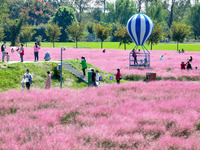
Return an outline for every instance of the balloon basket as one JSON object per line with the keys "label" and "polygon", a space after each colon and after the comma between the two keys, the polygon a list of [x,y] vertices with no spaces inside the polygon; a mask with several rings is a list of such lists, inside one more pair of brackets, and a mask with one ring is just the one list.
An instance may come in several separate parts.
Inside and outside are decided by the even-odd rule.
{"label": "balloon basket", "polygon": [[135,46],[133,50],[129,53],[129,68],[135,68],[142,67],[146,68],[151,69],[150,66],[150,52],[147,50],[145,46],[141,46],[142,48],[143,49],[138,49],[137,50],[138,46],[139,45]]}

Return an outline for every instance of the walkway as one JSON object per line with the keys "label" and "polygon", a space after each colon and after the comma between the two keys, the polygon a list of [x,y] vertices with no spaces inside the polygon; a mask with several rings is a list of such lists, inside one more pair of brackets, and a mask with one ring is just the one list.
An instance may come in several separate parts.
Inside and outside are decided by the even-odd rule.
{"label": "walkway", "polygon": [[88,76],[87,75],[83,76],[83,73],[80,71],[71,66],[69,63],[65,62],[63,62],[63,65],[64,69],[68,70],[70,72],[77,77],[87,83],[88,83]]}

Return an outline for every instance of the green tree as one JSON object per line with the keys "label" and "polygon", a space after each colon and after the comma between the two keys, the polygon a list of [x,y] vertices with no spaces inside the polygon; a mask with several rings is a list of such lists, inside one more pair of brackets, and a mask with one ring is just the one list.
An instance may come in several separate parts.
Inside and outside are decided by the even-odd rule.
{"label": "green tree", "polygon": [[117,31],[115,32],[115,36],[118,37],[118,38],[120,42],[120,47],[123,43],[124,45],[124,50],[126,50],[126,44],[130,44],[132,41],[127,31],[127,28],[125,27],[119,26],[118,28],[117,26]]}
{"label": "green tree", "polygon": [[162,38],[163,34],[162,33],[162,29],[160,25],[156,22],[154,22],[154,28],[152,33],[147,42],[149,46],[150,43],[151,47],[151,51],[152,49],[152,47],[153,45],[158,43]]}
{"label": "green tree", "polygon": [[103,48],[103,43],[108,37],[110,33],[110,29],[109,28],[99,24],[96,24],[95,27],[95,34],[97,35],[97,39],[98,37],[101,41],[101,48]]}
{"label": "green tree", "polygon": [[0,26],[0,40],[1,42],[4,38],[5,37],[4,28],[1,28]]}
{"label": "green tree", "polygon": [[66,41],[68,37],[65,31],[65,29],[69,26],[75,21],[77,21],[76,18],[74,10],[71,8],[63,6],[59,7],[56,11],[55,14],[52,19],[52,22],[58,24],[59,27],[62,27],[60,39],[60,41],[64,42]]}
{"label": "green tree", "polygon": [[53,43],[53,47],[54,47],[54,43],[59,40],[60,37],[59,36],[61,35],[61,31],[62,27],[60,27],[56,24],[48,24],[47,28],[45,32],[48,37],[49,37],[49,41]]}
{"label": "green tree", "polygon": [[127,0],[116,0],[115,4],[113,3],[107,3],[108,11],[108,12],[106,16],[106,21],[107,23],[118,22],[123,25],[126,25],[128,20],[133,14],[137,13],[137,9],[135,3],[133,1]]}
{"label": "green tree", "polygon": [[25,25],[24,27],[23,25],[20,35],[20,42],[22,43],[26,43],[26,48],[27,46],[27,42],[30,42],[32,38],[32,37],[36,32],[37,31],[33,31],[34,27],[34,26],[29,25]]}
{"label": "green tree", "polygon": [[89,42],[93,41],[92,40],[92,35],[94,32],[94,23],[92,22],[88,22],[87,25],[87,30],[89,33]]}
{"label": "green tree", "polygon": [[78,47],[78,41],[80,41],[83,37],[85,35],[84,31],[85,27],[84,23],[79,24],[77,21],[75,22],[66,29],[68,30],[64,30],[68,33],[69,33],[70,37],[74,42],[75,40],[76,46],[77,49]]}
{"label": "green tree", "polygon": [[25,20],[22,19],[17,19],[13,21],[10,21],[9,25],[8,29],[9,28],[10,35],[11,41],[11,46],[15,46],[16,45],[16,41],[19,36],[23,25],[23,21]]}
{"label": "green tree", "polygon": [[173,41],[177,42],[177,51],[178,49],[178,43],[180,43],[184,42],[185,38],[191,33],[191,29],[190,26],[189,26],[185,24],[180,22],[181,23],[174,22],[171,27],[169,31],[169,35],[170,35]]}
{"label": "green tree", "polygon": [[196,3],[190,10],[189,14],[187,18],[187,23],[191,25],[192,27],[192,29],[194,33],[195,38],[199,37],[200,35],[200,3]]}

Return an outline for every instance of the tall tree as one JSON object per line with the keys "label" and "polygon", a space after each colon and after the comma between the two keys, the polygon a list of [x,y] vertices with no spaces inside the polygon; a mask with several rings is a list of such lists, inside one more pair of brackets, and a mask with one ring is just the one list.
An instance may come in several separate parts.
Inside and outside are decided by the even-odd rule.
{"label": "tall tree", "polygon": [[110,33],[110,29],[109,28],[99,24],[96,24],[95,27],[95,34],[97,35],[97,39],[98,37],[101,41],[101,48],[103,48],[103,43],[108,37]]}
{"label": "tall tree", "polygon": [[171,8],[169,20],[169,24],[168,25],[170,29],[172,24],[173,23],[174,15],[174,10],[175,0],[171,0]]}
{"label": "tall tree", "polygon": [[61,31],[62,27],[60,27],[56,24],[48,24],[47,28],[45,33],[47,33],[45,34],[49,37],[49,41],[53,43],[53,48],[54,46],[54,44],[57,40],[58,42],[60,37],[59,36],[61,35]]}
{"label": "tall tree", "polygon": [[80,41],[82,39],[85,34],[84,31],[85,27],[84,23],[80,23],[80,24],[77,22],[75,22],[66,29],[68,30],[64,30],[68,33],[69,33],[70,37],[76,44],[76,48],[78,48],[78,43],[77,45],[78,41]]}
{"label": "tall tree", "polygon": [[181,22],[180,23],[174,22],[171,27],[169,31],[170,36],[171,36],[173,41],[177,42],[177,51],[178,49],[178,44],[184,42],[185,38],[191,33],[191,29],[190,26],[187,25]]}
{"label": "tall tree", "polygon": [[17,19],[13,21],[10,21],[9,28],[8,26],[9,29],[11,41],[11,46],[15,46],[16,45],[16,41],[20,34],[22,28],[23,22],[25,20],[21,19]]}
{"label": "tall tree", "polygon": [[60,41],[64,42],[66,41],[68,37],[65,31],[65,29],[69,26],[75,21],[76,21],[76,18],[74,10],[71,8],[63,6],[59,7],[56,11],[55,14],[51,20],[51,22],[58,24],[59,27],[62,27],[61,33],[62,33],[60,37]]}
{"label": "tall tree", "polygon": [[117,36],[120,42],[119,46],[120,44],[120,47],[123,43],[124,45],[124,50],[126,50],[126,44],[130,44],[132,41],[127,31],[127,28],[125,27],[119,26],[117,29],[116,33],[115,31],[115,36]]}
{"label": "tall tree", "polygon": [[152,49],[152,47],[153,45],[158,43],[162,38],[163,34],[162,33],[162,29],[160,25],[155,21],[154,22],[154,28],[152,33],[147,42],[149,46],[150,43],[151,47],[151,51]]}
{"label": "tall tree", "polygon": [[87,30],[89,33],[89,42],[93,41],[92,40],[92,35],[94,32],[94,23],[92,22],[88,22],[87,25]]}
{"label": "tall tree", "polygon": [[192,29],[194,33],[195,38],[199,37],[200,35],[200,3],[196,3],[190,10],[189,14],[187,18],[187,23],[191,25],[192,27]]}
{"label": "tall tree", "polygon": [[20,42],[22,43],[26,43],[26,48],[27,46],[27,42],[30,42],[32,38],[33,34],[37,33],[34,31],[33,32],[34,26],[29,25],[25,25],[24,27],[23,25],[20,35]]}

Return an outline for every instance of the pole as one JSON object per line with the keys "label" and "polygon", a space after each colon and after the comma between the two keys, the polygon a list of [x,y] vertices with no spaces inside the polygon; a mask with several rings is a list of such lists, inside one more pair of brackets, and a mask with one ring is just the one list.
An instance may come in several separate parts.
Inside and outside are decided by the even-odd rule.
{"label": "pole", "polygon": [[60,87],[62,90],[62,46],[61,48],[61,69],[60,82]]}

